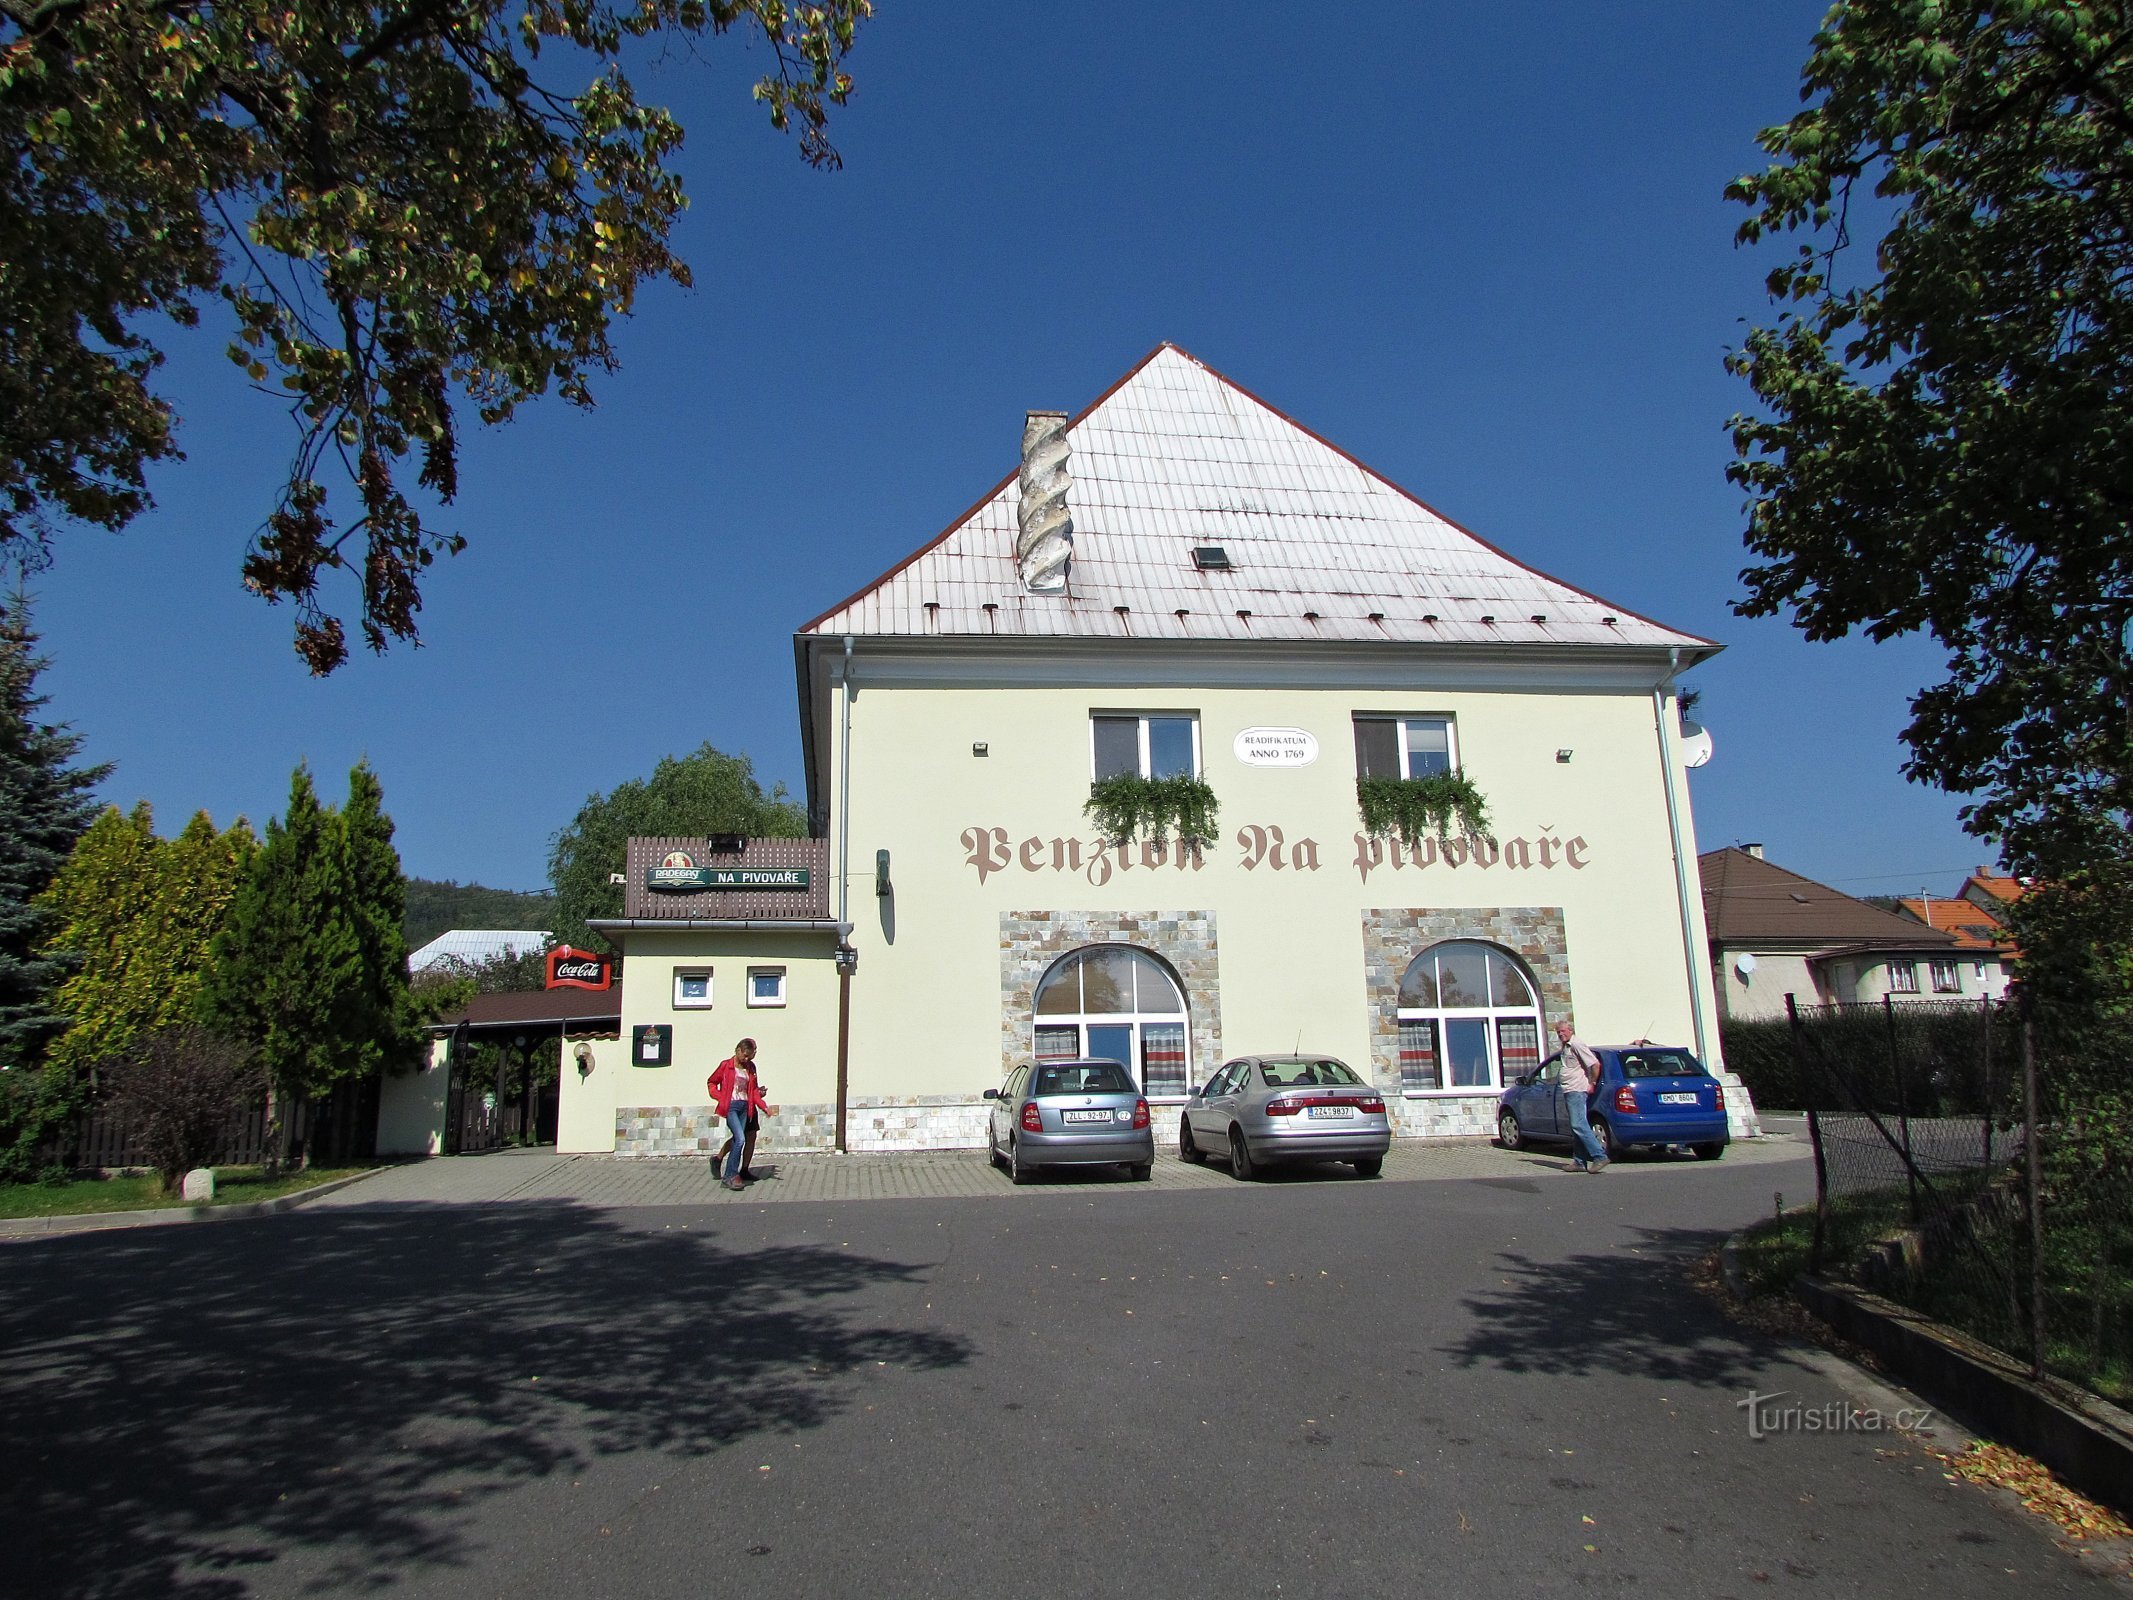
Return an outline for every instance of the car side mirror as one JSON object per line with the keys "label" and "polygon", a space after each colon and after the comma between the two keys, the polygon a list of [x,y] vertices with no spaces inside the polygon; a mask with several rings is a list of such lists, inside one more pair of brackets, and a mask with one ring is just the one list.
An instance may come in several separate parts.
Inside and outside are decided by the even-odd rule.
{"label": "car side mirror", "polygon": [[986,1100],[995,1100],[1001,1098],[1001,1090],[997,1088],[986,1088],[982,1094],[982,1098]]}
{"label": "car side mirror", "polygon": [[1188,1098],[1199,1098],[1203,1093],[1204,1086],[1198,1085],[1191,1085],[1188,1089]]}

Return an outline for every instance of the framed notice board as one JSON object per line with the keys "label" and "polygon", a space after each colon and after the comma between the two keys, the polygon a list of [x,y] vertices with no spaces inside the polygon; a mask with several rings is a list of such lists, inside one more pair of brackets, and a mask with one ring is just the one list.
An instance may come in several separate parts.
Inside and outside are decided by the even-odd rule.
{"label": "framed notice board", "polygon": [[672,1025],[639,1025],[632,1028],[631,1062],[635,1067],[664,1067],[672,1064]]}

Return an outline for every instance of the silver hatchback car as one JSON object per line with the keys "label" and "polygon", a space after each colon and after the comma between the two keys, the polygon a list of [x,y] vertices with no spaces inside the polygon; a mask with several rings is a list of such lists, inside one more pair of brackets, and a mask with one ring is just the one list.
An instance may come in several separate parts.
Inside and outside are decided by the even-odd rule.
{"label": "silver hatchback car", "polygon": [[1015,1184],[1026,1184],[1043,1168],[1113,1164],[1123,1165],[1135,1181],[1151,1178],[1154,1159],[1154,1136],[1148,1104],[1124,1066],[1110,1059],[1071,1059],[1026,1063],[1013,1069],[1002,1088],[985,1090],[983,1098],[992,1103],[988,1139],[990,1160],[1005,1166]]}
{"label": "silver hatchback car", "polygon": [[1326,1057],[1247,1057],[1226,1063],[1205,1086],[1194,1091],[1184,1109],[1179,1126],[1179,1153],[1187,1162],[1199,1162],[1211,1155],[1225,1155],[1236,1178],[1252,1179],[1271,1163],[1291,1161],[1351,1161],[1360,1177],[1377,1177],[1392,1140],[1384,1097],[1339,1060]]}

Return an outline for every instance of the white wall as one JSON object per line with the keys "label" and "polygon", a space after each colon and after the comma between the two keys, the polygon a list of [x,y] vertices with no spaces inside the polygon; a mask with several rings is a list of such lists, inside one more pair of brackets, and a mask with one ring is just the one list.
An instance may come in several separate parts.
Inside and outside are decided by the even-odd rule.
{"label": "white wall", "polygon": [[382,1080],[378,1118],[377,1154],[381,1155],[435,1155],[443,1152],[449,1071],[446,1058],[449,1041],[441,1038],[432,1042],[428,1063],[420,1070],[402,1075],[387,1074]]}

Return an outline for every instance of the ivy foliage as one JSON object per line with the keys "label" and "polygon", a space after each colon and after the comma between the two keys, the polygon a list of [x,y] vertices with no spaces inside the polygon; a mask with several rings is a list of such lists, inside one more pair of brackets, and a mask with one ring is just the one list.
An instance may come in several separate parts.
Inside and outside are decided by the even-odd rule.
{"label": "ivy foliage", "polygon": [[1427,836],[1442,840],[1454,833],[1489,838],[1491,825],[1485,798],[1464,772],[1448,771],[1419,777],[1362,777],[1357,780],[1358,805],[1365,833],[1380,837],[1393,837],[1412,850]]}
{"label": "ivy foliage", "polygon": [[1801,112],[1759,136],[1772,164],[1731,184],[1728,195],[1748,208],[1742,241],[1791,241],[1767,283],[1777,314],[1728,359],[1757,402],[1734,420],[1732,479],[1748,494],[1744,615],[1787,614],[1810,639],[1927,633],[1946,651],[1947,675],[1913,699],[1906,775],[1970,797],[1962,818],[2019,872],[2061,878],[2132,858],[2133,758],[2133,339],[2133,14],[2122,0],[1853,0],[1831,10],[1804,68]]}
{"label": "ivy foliage", "polygon": [[463,540],[426,522],[402,478],[445,504],[457,493],[460,407],[493,424],[548,389],[589,407],[592,377],[615,367],[609,330],[647,280],[691,281],[667,240],[686,200],[673,163],[684,133],[669,111],[641,102],[623,65],[648,40],[683,49],[737,28],[767,43],[772,69],[753,86],[774,127],[798,130],[801,155],[818,168],[838,165],[825,123],[852,88],[842,65],[871,0],[217,0],[0,0],[0,403],[0,544],[46,551],[55,517],[119,529],[149,505],[144,466],[178,454],[170,403],[150,386],[172,327],[194,327],[215,304],[234,332],[228,354],[254,383],[289,402],[292,464],[243,562],[244,583],[266,600],[295,604],[297,651],[317,674],[346,659],[346,631],[319,588],[328,571],[355,575],[362,640],[373,650],[416,637],[422,570]]}
{"label": "ivy foliage", "polygon": [[1161,845],[1173,831],[1186,844],[1203,845],[1214,840],[1220,800],[1204,779],[1184,774],[1152,779],[1124,772],[1094,782],[1083,813],[1104,837],[1120,844],[1139,838]]}

